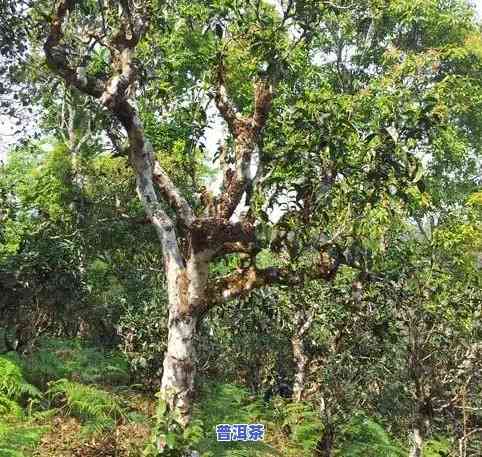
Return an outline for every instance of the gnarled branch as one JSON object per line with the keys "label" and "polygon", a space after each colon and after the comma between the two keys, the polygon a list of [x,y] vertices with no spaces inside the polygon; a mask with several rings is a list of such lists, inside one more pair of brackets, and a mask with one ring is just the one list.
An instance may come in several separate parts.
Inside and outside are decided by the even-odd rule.
{"label": "gnarled branch", "polygon": [[228,246],[235,247],[237,243],[247,244],[256,242],[254,228],[252,224],[241,222],[231,222],[219,217],[210,217],[206,218],[198,218],[192,223],[190,232],[191,236],[192,251],[196,252],[208,249],[219,255],[222,251],[224,246]]}
{"label": "gnarled branch", "polygon": [[258,142],[260,134],[266,123],[269,112],[271,108],[273,93],[272,82],[260,78],[254,85],[254,109],[252,115],[247,117],[240,115],[234,105],[229,99],[225,83],[225,66],[221,63],[218,67],[215,102],[218,109],[234,138],[235,148],[235,170],[229,168],[224,171],[222,187],[223,191],[217,199],[216,205],[217,215],[223,218],[229,219],[239,204],[244,193],[253,179],[250,174],[251,159]]}
{"label": "gnarled branch", "polygon": [[69,64],[65,47],[59,46],[64,36],[62,27],[65,19],[73,10],[77,2],[76,0],[61,0],[58,4],[53,18],[47,39],[44,44],[44,50],[48,66],[57,74],[61,76],[67,83],[84,93],[96,98],[100,98],[105,89],[105,83],[100,79],[84,74],[83,67],[73,68]]}

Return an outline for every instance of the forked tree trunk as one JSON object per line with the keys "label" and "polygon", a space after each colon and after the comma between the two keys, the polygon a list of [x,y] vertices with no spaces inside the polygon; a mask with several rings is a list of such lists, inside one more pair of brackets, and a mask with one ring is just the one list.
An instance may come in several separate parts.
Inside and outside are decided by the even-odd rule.
{"label": "forked tree trunk", "polygon": [[[197,218],[192,208],[156,160],[155,154],[145,134],[142,121],[132,99],[138,73],[134,59],[135,48],[148,28],[148,11],[141,8],[129,8],[129,2],[120,2],[119,14],[122,24],[118,31],[107,39],[112,61],[108,80],[87,74],[84,67],[72,67],[64,39],[63,24],[78,4],[80,0],[57,0],[48,36],[43,44],[48,66],[71,86],[96,99],[116,117],[127,133],[129,161],[136,175],[137,192],[147,216],[156,230],[162,250],[168,289],[169,331],[161,388],[171,410],[179,410],[183,424],[189,423],[194,385],[195,355],[194,341],[197,321],[208,307],[206,289],[208,266],[215,254],[223,255],[232,252],[254,252],[255,239],[252,225],[229,222],[252,179],[249,172],[252,154],[265,124],[272,103],[273,89],[271,79],[260,79],[255,84],[252,116],[243,116],[229,98],[225,85],[225,68],[221,61],[218,69],[215,102],[235,139],[235,168],[225,170],[221,195],[205,217]],[[271,269],[264,269],[262,276],[252,267],[247,278],[234,273],[232,278],[225,278],[215,292],[224,300],[272,282],[280,276]],[[187,260],[181,255],[176,230],[180,228],[190,243],[190,251]],[[175,220],[165,211],[154,188],[155,182],[163,201],[173,209],[176,215]]]}

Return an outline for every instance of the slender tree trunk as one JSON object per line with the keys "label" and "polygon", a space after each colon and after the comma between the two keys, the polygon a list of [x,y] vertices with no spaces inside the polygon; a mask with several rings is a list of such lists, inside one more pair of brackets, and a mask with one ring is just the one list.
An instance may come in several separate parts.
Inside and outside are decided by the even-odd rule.
{"label": "slender tree trunk", "polygon": [[414,386],[416,402],[413,421],[410,452],[408,457],[422,457],[424,441],[430,426],[430,405],[429,384],[426,380],[422,361],[424,356],[422,341],[420,334],[419,324],[413,315],[409,322],[409,370]]}
{"label": "slender tree trunk", "polygon": [[297,309],[295,313],[295,330],[291,340],[295,370],[293,389],[293,399],[297,401],[303,400],[306,387],[306,375],[307,369],[310,359],[306,353],[304,342],[305,335],[311,327],[314,315],[314,310],[308,316],[304,309]]}
{"label": "slender tree trunk", "polygon": [[421,429],[417,426],[415,426],[412,431],[411,442],[411,446],[410,450],[409,457],[422,457],[423,453],[423,435]]}
{"label": "slender tree trunk", "polygon": [[318,457],[331,457],[332,455],[335,434],[334,427],[330,424],[326,424],[323,434],[320,440],[317,444],[315,455]]}
{"label": "slender tree trunk", "polygon": [[306,373],[308,363],[309,359],[305,352],[303,341],[303,339],[296,334],[291,339],[294,360],[295,366],[295,373],[293,387],[293,396],[294,400],[299,401],[303,400],[305,391]]}

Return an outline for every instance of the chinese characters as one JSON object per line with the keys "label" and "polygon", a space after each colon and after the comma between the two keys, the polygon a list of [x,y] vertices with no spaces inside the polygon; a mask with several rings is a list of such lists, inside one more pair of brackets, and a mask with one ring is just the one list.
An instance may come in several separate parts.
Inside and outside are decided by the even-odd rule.
{"label": "chinese characters", "polygon": [[218,424],[216,428],[217,441],[260,441],[264,439],[264,435],[265,431],[263,424]]}

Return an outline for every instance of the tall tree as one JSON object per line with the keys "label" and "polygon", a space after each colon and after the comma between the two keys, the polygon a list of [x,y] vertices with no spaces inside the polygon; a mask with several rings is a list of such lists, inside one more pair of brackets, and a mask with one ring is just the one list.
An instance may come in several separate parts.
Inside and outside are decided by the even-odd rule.
{"label": "tall tree", "polygon": [[[480,86],[470,74],[480,70],[478,56],[465,45],[470,36],[479,39],[466,4],[455,1],[448,16],[440,2],[428,0],[415,9],[406,1],[349,9],[345,2],[301,1],[280,2],[277,9],[264,2],[174,2],[142,1],[105,2],[58,0],[55,7],[43,48],[49,68],[76,90],[94,99],[122,129],[123,137],[115,127],[106,131],[120,153],[126,153],[136,178],[138,196],[158,236],[163,255],[169,305],[168,339],[161,388],[171,408],[180,410],[183,423],[189,422],[194,385],[195,357],[194,337],[198,322],[211,307],[271,284],[300,285],[311,279],[332,279],[342,263],[360,271],[363,279],[373,277],[373,251],[383,256],[384,224],[403,205],[414,209],[426,204],[421,153],[438,153],[444,161],[441,138],[451,138],[450,156],[461,142],[463,157],[478,134],[477,97],[466,95],[470,114],[456,101],[449,107],[444,99],[455,79],[464,90]],[[222,174],[216,191],[197,188],[196,173],[180,177],[168,166],[174,147],[162,138],[163,121],[189,104],[192,91],[201,88],[203,102],[213,100],[228,133],[218,155]],[[209,273],[218,259],[236,254],[237,267],[221,278]],[[205,124],[199,115],[183,135],[185,143],[202,150],[197,142]],[[456,31],[446,37],[434,22],[447,19]],[[262,249],[290,254],[271,263],[272,257],[259,255]],[[473,59],[469,70],[460,67],[460,58]],[[272,218],[277,211],[285,214],[274,225]],[[165,95],[171,91],[177,93],[174,99]]]}

